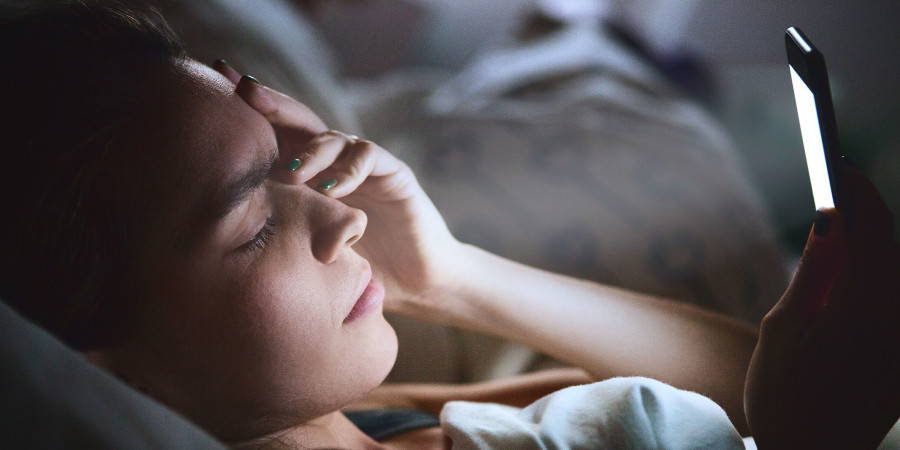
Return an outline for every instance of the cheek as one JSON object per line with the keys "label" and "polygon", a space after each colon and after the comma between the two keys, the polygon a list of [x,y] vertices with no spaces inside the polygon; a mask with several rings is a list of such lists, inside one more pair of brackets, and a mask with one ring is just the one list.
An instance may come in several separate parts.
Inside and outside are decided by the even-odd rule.
{"label": "cheek", "polygon": [[[245,314],[249,319],[252,338],[256,343],[243,350],[249,354],[255,367],[247,372],[255,373],[253,380],[255,394],[265,398],[270,411],[279,411],[286,415],[313,417],[339,408],[361,397],[382,382],[393,365],[397,349],[396,335],[380,312],[365,318],[351,327],[343,327],[344,310],[350,299],[342,289],[340,280],[328,278],[344,272],[333,272],[317,264],[303,265],[286,258],[271,261],[261,266],[246,289],[247,307]],[[304,405],[284,401],[304,397]]]}
{"label": "cheek", "polygon": [[266,258],[264,254],[254,265],[224,263],[211,258],[190,267],[175,267],[155,285],[152,312],[145,321],[147,338],[142,340],[155,349],[145,353],[160,355],[162,369],[173,374],[177,397],[193,396],[205,397],[210,404],[228,407],[234,404],[263,406],[272,397],[295,394],[297,380],[322,378],[316,373],[336,348],[336,333],[325,287],[317,275],[278,258]]}
{"label": "cheek", "polygon": [[[270,251],[250,272],[238,275],[229,290],[235,296],[227,302],[237,306],[228,316],[234,319],[229,337],[231,352],[230,369],[243,374],[233,388],[244,391],[248,401],[254,401],[266,410],[292,415],[314,415],[337,405],[331,403],[342,400],[354,373],[362,369],[347,361],[362,360],[358,352],[367,353],[366,348],[354,348],[349,335],[342,328],[342,318],[336,306],[345,304],[328,276],[332,273],[315,264],[307,264],[282,254],[273,245]],[[302,406],[284,400],[297,398],[308,399]]]}
{"label": "cheek", "polygon": [[226,263],[211,257],[189,267],[166,265],[165,289],[162,283],[155,290],[161,299],[154,307],[160,320],[152,329],[152,338],[145,341],[162,357],[169,384],[166,390],[173,406],[204,425],[257,423],[260,417],[311,418],[337,409],[362,397],[381,382],[390,370],[396,355],[396,337],[380,312],[355,323],[353,327],[343,327],[343,318],[353,301],[358,261],[352,255],[331,266],[314,262],[301,236],[281,231],[252,264]]}
{"label": "cheek", "polygon": [[260,264],[259,269],[241,276],[230,290],[235,310],[228,314],[234,322],[232,326],[237,333],[232,333],[235,348],[241,348],[241,357],[254,367],[245,369],[267,379],[270,374],[277,380],[283,379],[286,374],[303,377],[310,377],[315,368],[321,366],[334,349],[337,331],[334,326],[333,311],[328,300],[329,292],[319,279],[308,272],[290,270],[293,266],[272,261],[268,264]]}

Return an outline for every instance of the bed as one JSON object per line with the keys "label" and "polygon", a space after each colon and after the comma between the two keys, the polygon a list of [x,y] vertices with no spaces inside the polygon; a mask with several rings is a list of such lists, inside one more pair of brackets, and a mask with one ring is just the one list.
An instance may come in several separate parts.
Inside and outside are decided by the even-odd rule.
{"label": "bed", "polygon": [[[683,94],[648,62],[599,23],[564,23],[526,35],[519,34],[537,10],[513,18],[507,33],[453,65],[399,64],[364,78],[343,76],[342,61],[312,22],[286,1],[233,2],[222,0],[164,2],[164,11],[187,42],[190,53],[205,63],[224,57],[231,65],[307,103],[332,126],[376,141],[408,162],[458,238],[527,264],[697,304],[756,323],[787,285],[790,261],[777,240],[766,210],[724,128],[700,105]],[[4,432],[23,447],[63,447],[74,442],[116,447],[215,448],[219,444],[184,420],[93,367],[3,306]],[[463,382],[490,379],[555,365],[554,361],[518,345],[474,333],[390,317],[401,341],[398,361],[389,381]]]}

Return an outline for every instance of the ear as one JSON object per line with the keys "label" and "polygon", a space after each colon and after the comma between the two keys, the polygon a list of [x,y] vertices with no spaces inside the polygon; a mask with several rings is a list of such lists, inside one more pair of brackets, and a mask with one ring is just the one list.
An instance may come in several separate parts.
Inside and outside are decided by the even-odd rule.
{"label": "ear", "polygon": [[110,373],[122,382],[128,385],[134,389],[148,396],[159,399],[155,396],[147,383],[142,382],[140,377],[134,371],[130,370],[115,357],[115,352],[106,348],[101,350],[93,350],[81,351],[80,354],[92,364]]}

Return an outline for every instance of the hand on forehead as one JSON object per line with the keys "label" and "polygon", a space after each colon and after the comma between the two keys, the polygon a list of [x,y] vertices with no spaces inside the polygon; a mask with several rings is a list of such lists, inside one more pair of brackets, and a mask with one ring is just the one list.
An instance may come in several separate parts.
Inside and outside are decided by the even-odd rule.
{"label": "hand on forehead", "polygon": [[260,85],[256,79],[249,75],[241,76],[237,71],[222,60],[217,60],[212,67],[235,84],[235,92],[257,111],[264,115],[279,135],[279,139],[285,141],[278,144],[289,146],[299,144],[303,145],[317,135],[329,129],[315,113],[305,105],[283,94],[264,86]]}

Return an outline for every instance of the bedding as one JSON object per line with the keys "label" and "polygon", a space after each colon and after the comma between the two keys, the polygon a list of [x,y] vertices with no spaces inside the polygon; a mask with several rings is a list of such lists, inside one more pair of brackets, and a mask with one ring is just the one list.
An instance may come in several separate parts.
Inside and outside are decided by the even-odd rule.
{"label": "bedding", "polygon": [[[444,217],[455,237],[493,252],[530,265],[695,304],[756,323],[782,294],[788,280],[787,258],[776,238],[771,221],[727,133],[707,111],[681,94],[642,59],[598,25],[577,23],[540,37],[485,51],[459,71],[405,70],[378,79],[356,82],[352,95],[367,136],[387,147],[410,165]],[[476,380],[501,377],[553,364],[549,360],[510,343],[469,332],[418,324],[398,317],[390,317],[402,340],[394,380],[418,380],[441,373],[436,368],[449,367],[444,379]],[[425,350],[418,344],[429,329],[432,340],[447,339],[440,352]]]}
{"label": "bedding", "polygon": [[[711,400],[699,394],[678,389],[655,380],[638,377],[610,379],[595,383],[567,388],[548,395],[522,409],[496,404],[455,401],[447,403],[441,412],[441,428],[453,440],[453,450],[592,449],[757,449],[752,437],[742,438],[721,408]],[[884,450],[900,448],[900,421],[890,431],[877,449]]]}
{"label": "bedding", "polygon": [[[464,66],[449,71],[405,68],[378,80],[342,80],[330,48],[308,21],[284,1],[175,0],[164,2],[165,12],[188,42],[191,54],[206,62],[225,56],[237,69],[253,73],[266,83],[306,102],[337,128],[379,141],[411,163],[457,236],[510,257],[550,269],[698,303],[751,320],[760,316],[777,297],[787,280],[780,247],[773,239],[770,222],[728,139],[715,119],[680,95],[641,60],[598,28],[572,28],[528,42],[511,41],[508,47],[484,49]],[[0,421],[5,447],[28,448],[223,448],[214,439],[165,407],[127,387],[16,314],[0,300]],[[538,367],[546,361],[528,349],[470,333],[393,319],[402,343],[394,380],[467,381],[503,376]],[[446,427],[462,430],[470,425],[456,420],[460,413],[492,415],[493,405],[454,404],[446,411]],[[548,419],[547,408],[569,402],[568,392],[524,412],[528,421]],[[667,387],[633,379],[634,385],[667,403]],[[685,407],[698,407],[721,423],[716,410],[689,396]],[[895,427],[881,448],[900,448],[900,428]],[[497,413],[508,417],[524,413],[500,407]],[[619,397],[642,409],[634,397]],[[619,385],[619,394],[632,392]]]}
{"label": "bedding", "polygon": [[724,450],[745,448],[743,440],[720,407],[707,398],[695,393],[679,390],[654,380],[643,378],[616,378],[591,384],[566,388],[544,397],[522,409],[496,404],[464,402],[450,402],[441,410],[441,428],[453,439],[453,450],[556,449],[688,449],[711,448]]}
{"label": "bedding", "polygon": [[0,434],[3,448],[34,449],[101,448],[220,449],[225,448],[203,431],[167,408],[137,392],[91,364],[43,330],[27,321],[0,299],[0,406]]}
{"label": "bedding", "polygon": [[[224,447],[204,432],[175,413],[95,367],[43,330],[27,321],[0,300],[0,396],[3,400],[0,412],[0,430],[5,448],[161,448],[220,449]],[[625,448],[697,448],[690,443],[716,443],[715,448],[739,448],[740,438],[721,409],[710,400],[697,394],[681,391],[653,380],[638,378],[620,378],[561,390],[522,409],[487,403],[449,402],[441,412],[440,425],[454,440],[454,448],[547,448],[550,443],[559,444],[555,448]],[[900,426],[895,426],[878,449],[900,449]],[[751,449],[752,439],[743,441]]]}
{"label": "bedding", "polygon": [[251,2],[220,0],[174,0],[153,2],[163,13],[169,23],[183,39],[191,56],[207,65],[222,57],[242,73],[250,73],[271,87],[301,100],[318,114],[325,122],[348,132],[359,132],[356,117],[343,96],[336,76],[339,66],[329,45],[323,40],[315,27],[290,2],[282,0],[263,0]]}

